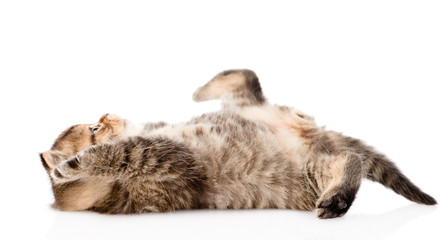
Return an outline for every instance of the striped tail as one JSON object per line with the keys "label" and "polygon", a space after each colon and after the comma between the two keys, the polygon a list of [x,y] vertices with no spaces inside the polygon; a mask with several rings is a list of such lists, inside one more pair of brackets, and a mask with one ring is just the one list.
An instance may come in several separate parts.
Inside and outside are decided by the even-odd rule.
{"label": "striped tail", "polygon": [[193,99],[197,102],[215,99],[221,99],[224,105],[227,104],[232,104],[238,106],[260,105],[266,102],[266,100],[264,96],[257,76],[253,71],[245,69],[240,70],[230,70],[222,72],[217,75],[206,84],[198,89],[193,95]]}
{"label": "striped tail", "polygon": [[432,197],[422,191],[416,186],[405,176],[402,173],[395,165],[382,154],[376,154],[373,158],[366,160],[366,165],[369,165],[367,176],[367,178],[373,181],[376,181],[391,189],[398,194],[403,196],[411,201],[422,204],[431,205],[437,204],[436,200]]}

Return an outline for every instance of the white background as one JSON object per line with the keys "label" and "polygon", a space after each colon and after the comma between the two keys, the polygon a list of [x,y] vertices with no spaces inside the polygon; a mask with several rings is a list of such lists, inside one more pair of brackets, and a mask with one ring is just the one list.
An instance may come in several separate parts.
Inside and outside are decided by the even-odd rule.
{"label": "white background", "polygon": [[0,4],[0,78],[1,214],[0,239],[13,239],[272,239],[439,239],[440,213],[438,208],[414,204],[380,185],[364,181],[354,204],[345,217],[333,220],[317,220],[314,213],[288,210],[216,211],[185,211],[173,213],[130,216],[112,216],[89,213],[69,213],[56,211],[50,208],[53,199],[48,178],[39,160],[38,153],[47,150],[61,131],[73,124],[96,122],[103,113],[115,113],[138,122],[165,120],[169,122],[183,121],[207,111],[219,109],[219,102],[193,104],[191,97],[194,90],[221,71],[232,68],[249,68],[257,72],[266,95],[271,102],[294,106],[315,117],[318,124],[364,140],[392,158],[405,174],[424,190],[440,201],[439,175],[440,95],[440,9],[438,1],[226,1],[38,1],[2,0]]}

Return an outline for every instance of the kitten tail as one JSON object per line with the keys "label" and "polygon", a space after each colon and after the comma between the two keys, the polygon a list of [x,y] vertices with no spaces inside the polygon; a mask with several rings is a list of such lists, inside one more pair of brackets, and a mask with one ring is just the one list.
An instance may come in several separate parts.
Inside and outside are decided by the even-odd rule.
{"label": "kitten tail", "polygon": [[437,204],[436,200],[432,197],[422,191],[410,181],[407,177],[403,175],[397,167],[389,160],[383,155],[377,154],[371,159],[369,163],[370,167],[367,174],[367,178],[371,180],[376,181],[391,189],[395,192],[414,202],[422,204],[431,205]]}

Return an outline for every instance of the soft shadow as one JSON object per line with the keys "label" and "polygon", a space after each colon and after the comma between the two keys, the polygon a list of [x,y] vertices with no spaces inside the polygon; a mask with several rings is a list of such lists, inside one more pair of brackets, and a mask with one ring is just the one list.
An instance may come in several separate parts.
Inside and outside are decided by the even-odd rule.
{"label": "soft shadow", "polygon": [[416,219],[417,218],[434,212],[438,208],[435,206],[426,206],[413,204],[380,214],[371,215],[367,214],[347,216],[339,219],[318,221],[314,223],[314,230],[307,233],[304,233],[305,239],[385,239],[392,235],[403,226]]}
{"label": "soft shadow", "polygon": [[329,220],[320,220],[316,218],[314,213],[289,210],[229,210],[225,211],[217,210],[205,210],[181,211],[170,213],[131,215],[105,215],[88,212],[62,212],[54,210],[54,220],[51,228],[47,235],[48,239],[133,239],[146,238],[153,239],[157,238],[164,239],[217,239],[257,238],[278,239],[287,238],[296,239],[383,239],[391,235],[404,225],[421,216],[429,214],[435,211],[437,207],[430,207],[414,204],[381,214],[369,215],[348,215],[342,218]]}

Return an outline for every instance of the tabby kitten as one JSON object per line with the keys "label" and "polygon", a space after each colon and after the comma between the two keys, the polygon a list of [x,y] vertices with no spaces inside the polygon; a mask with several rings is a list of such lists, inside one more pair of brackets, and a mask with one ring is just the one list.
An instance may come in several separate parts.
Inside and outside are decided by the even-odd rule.
{"label": "tabby kitten", "polygon": [[435,199],[423,192],[399,171],[395,165],[384,156],[360,141],[317,126],[313,118],[293,108],[269,104],[263,94],[257,77],[251,70],[231,70],[220,73],[192,95],[195,101],[222,99],[223,108],[219,112],[209,113],[180,124],[154,123],[139,125],[113,115],[104,114],[96,124],[76,125],[64,131],[57,139],[50,150],[41,154],[41,160],[50,178],[55,199],[55,208],[67,211],[80,211],[85,210],[114,214],[124,213],[163,212],[185,209],[198,209],[205,208],[228,209],[273,208],[285,209],[316,210],[318,218],[333,218],[343,216],[352,204],[363,177],[380,183],[414,202],[430,205],[436,204]]}

